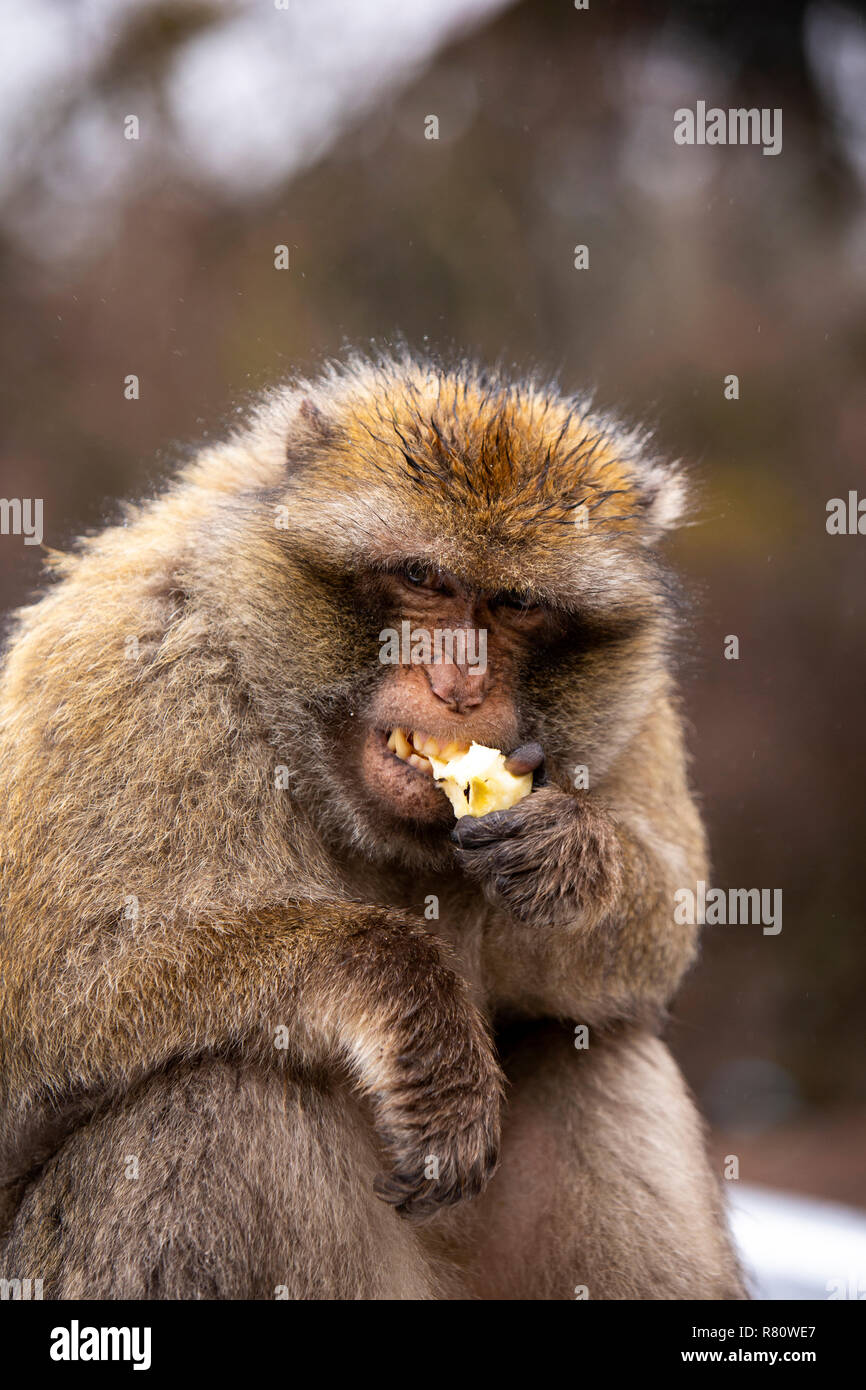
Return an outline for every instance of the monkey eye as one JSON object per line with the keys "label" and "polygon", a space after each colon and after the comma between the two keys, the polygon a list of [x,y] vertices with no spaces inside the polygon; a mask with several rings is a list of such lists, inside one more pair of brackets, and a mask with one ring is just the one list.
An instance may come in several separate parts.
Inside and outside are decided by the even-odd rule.
{"label": "monkey eye", "polygon": [[442,586],[438,581],[438,575],[433,567],[422,561],[412,561],[403,566],[400,572],[400,577],[408,584],[413,587],[420,588],[438,589]]}
{"label": "monkey eye", "polygon": [[534,616],[540,612],[541,606],[531,600],[528,596],[512,591],[496,593],[490,599],[491,610],[504,609],[518,616]]}

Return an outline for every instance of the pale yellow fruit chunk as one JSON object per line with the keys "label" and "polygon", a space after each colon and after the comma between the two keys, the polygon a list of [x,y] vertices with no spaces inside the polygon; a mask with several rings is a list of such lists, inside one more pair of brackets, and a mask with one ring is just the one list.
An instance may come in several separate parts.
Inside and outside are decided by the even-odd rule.
{"label": "pale yellow fruit chunk", "polygon": [[516,776],[505,770],[505,758],[501,751],[472,742],[468,751],[444,761],[429,756],[434,778],[449,797],[457,819],[467,815],[479,817],[492,811],[508,809],[528,795],[532,788],[532,773]]}

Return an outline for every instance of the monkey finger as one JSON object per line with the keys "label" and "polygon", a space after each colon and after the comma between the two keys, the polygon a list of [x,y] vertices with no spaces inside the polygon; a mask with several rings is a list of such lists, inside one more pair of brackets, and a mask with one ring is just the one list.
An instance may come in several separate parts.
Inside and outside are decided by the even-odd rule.
{"label": "monkey finger", "polygon": [[505,770],[514,776],[520,776],[541,769],[544,759],[544,753],[540,743],[533,741],[519,746],[505,758]]}
{"label": "monkey finger", "polygon": [[512,810],[492,811],[481,817],[464,816],[457,821],[451,832],[451,840],[462,849],[476,849],[516,834],[521,828],[521,819],[514,815]]}

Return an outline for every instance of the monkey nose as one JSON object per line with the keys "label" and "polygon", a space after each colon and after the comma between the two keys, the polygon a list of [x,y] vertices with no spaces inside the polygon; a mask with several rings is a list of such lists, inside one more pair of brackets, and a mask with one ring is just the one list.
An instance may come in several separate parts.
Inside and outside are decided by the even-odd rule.
{"label": "monkey nose", "polygon": [[424,667],[433,694],[455,712],[463,713],[482,704],[487,695],[488,683],[487,673],[479,674],[470,672],[470,668],[451,663],[438,663]]}

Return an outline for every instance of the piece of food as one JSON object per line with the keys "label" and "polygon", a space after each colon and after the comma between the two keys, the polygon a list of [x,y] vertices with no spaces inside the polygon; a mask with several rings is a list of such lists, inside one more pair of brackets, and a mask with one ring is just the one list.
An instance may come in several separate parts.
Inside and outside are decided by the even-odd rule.
{"label": "piece of food", "polygon": [[431,756],[429,759],[434,777],[450,800],[457,818],[467,815],[478,817],[492,811],[508,809],[528,795],[532,788],[532,773],[515,777],[505,769],[505,756],[499,751],[473,742],[468,751],[443,761]]}
{"label": "piece of food", "polygon": [[467,815],[479,817],[492,811],[508,809],[528,795],[532,788],[532,771],[516,776],[505,769],[505,757],[501,751],[475,743],[468,744],[454,741],[442,746],[431,735],[394,728],[387,739],[387,746],[399,759],[436,780],[450,800],[457,819]]}

